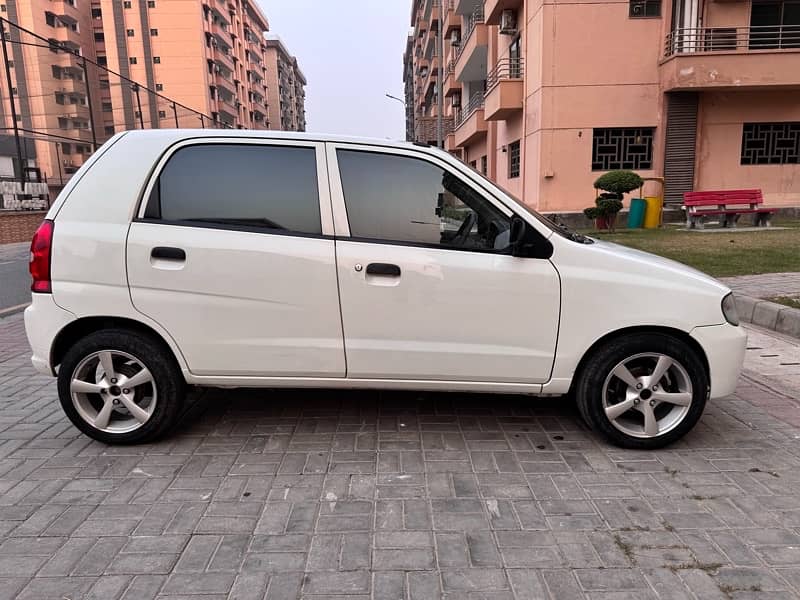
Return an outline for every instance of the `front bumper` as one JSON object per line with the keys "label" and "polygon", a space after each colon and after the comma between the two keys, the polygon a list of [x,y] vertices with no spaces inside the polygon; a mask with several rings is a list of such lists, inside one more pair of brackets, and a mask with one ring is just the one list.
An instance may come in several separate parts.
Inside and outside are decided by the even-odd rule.
{"label": "front bumper", "polygon": [[55,303],[51,294],[32,293],[32,304],[27,307],[24,313],[25,328],[29,343],[33,352],[31,359],[34,369],[41,374],[54,376],[53,366],[50,362],[51,349],[57,335],[65,326],[76,318],[74,314],[61,308]]}
{"label": "front bumper", "polygon": [[700,344],[706,355],[710,370],[710,398],[714,399],[724,397],[734,393],[741,372],[746,349],[747,335],[743,328],[727,324],[721,325],[698,327],[692,330],[690,335]]}

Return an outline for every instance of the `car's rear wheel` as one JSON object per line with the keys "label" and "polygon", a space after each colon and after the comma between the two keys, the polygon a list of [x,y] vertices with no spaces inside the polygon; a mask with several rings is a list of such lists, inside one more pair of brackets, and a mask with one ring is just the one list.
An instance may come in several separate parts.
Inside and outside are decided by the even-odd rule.
{"label": "car's rear wheel", "polygon": [[93,333],[74,344],[66,353],[58,371],[58,389],[62,407],[74,425],[87,435],[102,442],[117,444],[140,443],[155,440],[172,426],[179,415],[185,393],[185,383],[175,360],[164,346],[146,335],[126,330],[106,330]]}
{"label": "car's rear wheel", "polygon": [[616,444],[628,448],[649,449],[662,447],[675,441],[692,429],[702,414],[709,391],[708,377],[702,360],[695,349],[678,338],[658,333],[640,333],[618,338],[600,348],[590,357],[578,376],[575,391],[579,411],[588,425]]}

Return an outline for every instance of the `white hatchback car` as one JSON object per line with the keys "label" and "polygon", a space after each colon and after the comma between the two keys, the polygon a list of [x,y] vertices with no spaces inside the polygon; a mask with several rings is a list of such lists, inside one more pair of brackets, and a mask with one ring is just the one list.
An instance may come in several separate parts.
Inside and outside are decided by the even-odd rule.
{"label": "white hatchback car", "polygon": [[155,130],[122,133],[105,143],[73,177],[57,199],[32,241],[33,300],[24,317],[37,371],[57,376],[60,401],[71,421],[87,435],[110,444],[150,441],[169,429],[179,417],[186,386],[380,388],[558,395],[572,393],[587,424],[618,445],[652,449],[679,439],[697,423],[707,400],[734,392],[744,353],[746,335],[738,325],[732,294],[721,283],[677,263],[579,235],[551,223],[445,152],[419,145],[276,132]]}

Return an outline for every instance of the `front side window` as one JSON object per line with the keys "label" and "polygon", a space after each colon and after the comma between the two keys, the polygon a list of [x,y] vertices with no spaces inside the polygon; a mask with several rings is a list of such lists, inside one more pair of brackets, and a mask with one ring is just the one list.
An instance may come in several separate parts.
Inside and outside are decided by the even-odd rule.
{"label": "front side window", "polygon": [[337,154],[351,236],[356,238],[438,246],[455,249],[509,252],[510,218],[459,177],[424,160],[409,157],[361,151],[339,150]]}
{"label": "front side window", "polygon": [[316,157],[314,148],[241,144],[208,144],[183,147],[172,155],[161,172],[145,211],[145,218],[192,224],[208,224],[274,230],[288,233],[321,234]]}

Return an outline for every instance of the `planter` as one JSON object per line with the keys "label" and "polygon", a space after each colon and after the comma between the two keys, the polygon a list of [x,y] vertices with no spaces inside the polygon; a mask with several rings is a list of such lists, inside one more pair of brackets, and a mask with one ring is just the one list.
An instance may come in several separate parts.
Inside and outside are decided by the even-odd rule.
{"label": "planter", "polygon": [[603,216],[604,217],[597,217],[595,220],[595,226],[598,231],[604,230],[608,230],[609,226],[607,217]]}

